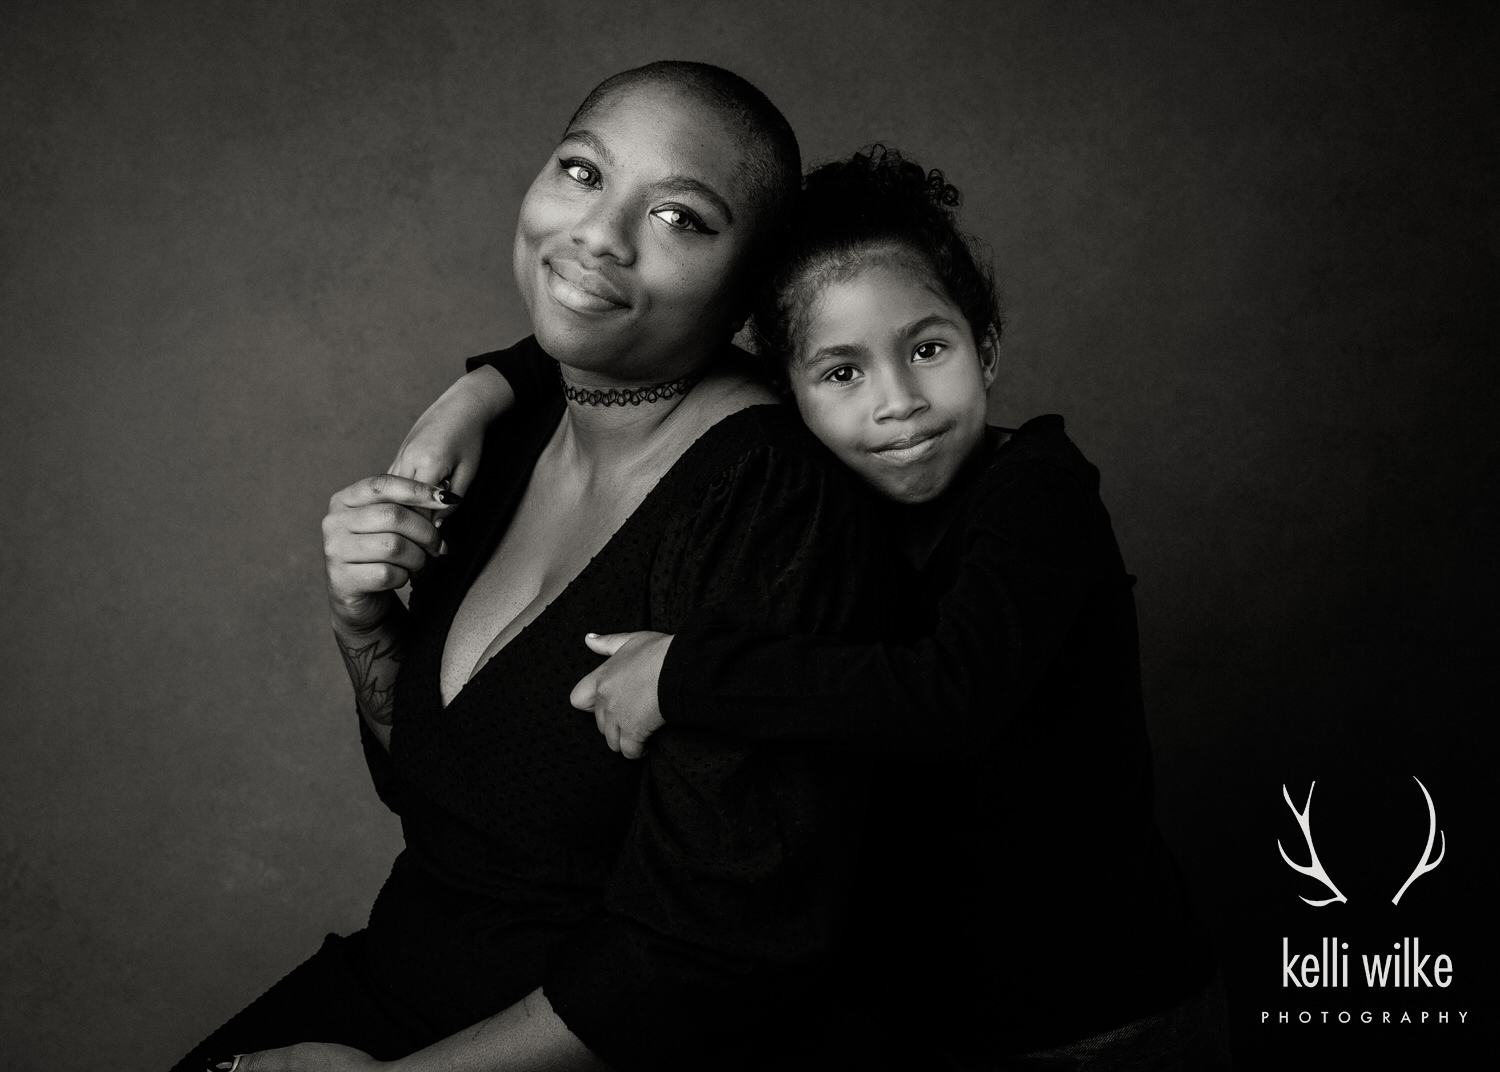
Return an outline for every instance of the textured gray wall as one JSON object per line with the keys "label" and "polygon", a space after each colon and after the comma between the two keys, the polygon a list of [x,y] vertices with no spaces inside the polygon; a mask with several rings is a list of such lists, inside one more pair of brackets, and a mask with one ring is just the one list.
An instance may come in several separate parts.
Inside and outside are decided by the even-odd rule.
{"label": "textured gray wall", "polygon": [[1011,318],[994,415],[1001,422],[1058,410],[1096,463],[1139,589],[1162,816],[1224,953],[1246,1068],[1343,1044],[1329,1035],[1269,1036],[1254,1020],[1274,1000],[1282,905],[1300,891],[1270,846],[1301,846],[1278,792],[1317,777],[1332,822],[1344,796],[1375,816],[1420,773],[1439,801],[1451,860],[1414,886],[1400,923],[1369,917],[1370,935],[1452,932],[1462,999],[1492,1019],[1472,929],[1481,885],[1493,886],[1494,811],[1478,792],[1494,645],[1496,298],[1494,25],[1485,16],[1391,4],[843,3],[105,2],[9,3],[0,12],[0,439],[4,464],[0,710],[0,1068],[160,1068],[334,931],[358,927],[400,839],[363,775],[345,681],[324,625],[318,522],[330,492],[385,465],[408,424],[459,369],[459,359],[527,332],[509,277],[509,246],[518,200],[573,106],[599,77],[656,57],[700,58],[740,70],[782,104],[814,161],[880,138],[943,168],[968,193],[967,221],[993,244]]}

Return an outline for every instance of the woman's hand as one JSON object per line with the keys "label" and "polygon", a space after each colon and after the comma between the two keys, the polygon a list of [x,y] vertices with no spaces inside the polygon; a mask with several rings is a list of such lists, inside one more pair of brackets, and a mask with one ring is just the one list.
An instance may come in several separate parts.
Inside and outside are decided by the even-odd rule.
{"label": "woman's hand", "polygon": [[377,1061],[361,1051],[345,1046],[327,1043],[303,1043],[294,1046],[240,1055],[228,1062],[210,1063],[205,1072],[306,1072],[372,1072],[386,1067],[386,1063]]}
{"label": "woman's hand", "polygon": [[662,666],[673,637],[664,633],[641,631],[605,635],[589,634],[584,641],[591,650],[610,657],[575,686],[569,700],[576,709],[593,711],[599,729],[612,749],[631,759],[644,755],[647,739],[665,724],[659,709],[657,687]]}
{"label": "woman's hand", "polygon": [[483,366],[459,379],[424,412],[406,436],[387,473],[434,486],[443,483],[459,496],[465,493],[478,467],[487,425],[514,404],[514,395],[505,379],[493,367]]}
{"label": "woman's hand", "polygon": [[349,635],[362,635],[378,628],[389,609],[393,591],[405,585],[413,574],[446,549],[429,513],[461,501],[457,495],[423,483],[387,474],[360,481],[334,494],[322,524],[328,592],[336,628]]}

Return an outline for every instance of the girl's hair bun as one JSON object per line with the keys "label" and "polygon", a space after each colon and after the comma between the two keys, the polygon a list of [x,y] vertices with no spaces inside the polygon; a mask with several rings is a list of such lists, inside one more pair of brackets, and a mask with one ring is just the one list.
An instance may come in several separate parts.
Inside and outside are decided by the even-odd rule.
{"label": "girl's hair bun", "polygon": [[820,166],[808,175],[804,184],[804,195],[814,201],[827,197],[847,197],[890,205],[904,201],[913,206],[925,203],[935,208],[952,210],[962,203],[962,193],[936,169],[926,170],[896,149],[877,143],[855,153],[847,160]]}

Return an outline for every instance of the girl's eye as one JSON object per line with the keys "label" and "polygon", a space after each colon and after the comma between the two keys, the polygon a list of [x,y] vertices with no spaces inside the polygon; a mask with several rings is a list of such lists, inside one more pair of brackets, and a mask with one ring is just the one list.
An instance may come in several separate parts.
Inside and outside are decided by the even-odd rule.
{"label": "girl's eye", "polygon": [[923,360],[933,360],[946,348],[946,344],[940,342],[930,341],[918,345],[914,351],[914,356]]}
{"label": "girl's eye", "polygon": [[592,187],[598,185],[600,176],[598,170],[592,165],[585,162],[573,160],[559,161],[560,166],[566,174],[576,182],[582,185]]}
{"label": "girl's eye", "polygon": [[653,211],[652,215],[661,220],[673,229],[694,232],[709,235],[717,234],[718,232],[708,228],[696,214],[680,206],[667,206]]}
{"label": "girl's eye", "polygon": [[824,377],[827,381],[839,384],[845,384],[853,382],[859,376],[859,370],[853,365],[841,365],[830,370]]}

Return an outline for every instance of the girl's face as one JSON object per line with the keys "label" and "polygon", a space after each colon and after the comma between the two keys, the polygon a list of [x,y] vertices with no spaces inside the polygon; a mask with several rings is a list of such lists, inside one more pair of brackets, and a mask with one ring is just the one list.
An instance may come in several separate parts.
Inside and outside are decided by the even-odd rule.
{"label": "girl's face", "polygon": [[981,346],[963,315],[928,275],[893,259],[880,259],[846,280],[827,283],[808,309],[808,323],[788,375],[804,422],[841,460],[884,496],[907,505],[930,500],[945,490],[984,437],[987,391],[995,375],[995,351],[987,336]]}
{"label": "girl's face", "polygon": [[690,373],[737,328],[739,270],[759,220],[738,172],[743,156],[722,116],[711,107],[664,86],[647,84],[618,90],[577,121],[532,184],[521,206],[513,254],[515,277],[540,344],[563,364],[611,381],[658,382]]}

